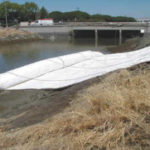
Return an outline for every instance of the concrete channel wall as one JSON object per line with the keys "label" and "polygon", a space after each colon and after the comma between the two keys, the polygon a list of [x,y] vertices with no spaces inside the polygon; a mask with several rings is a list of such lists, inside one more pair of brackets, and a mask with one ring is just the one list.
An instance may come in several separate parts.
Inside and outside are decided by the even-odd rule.
{"label": "concrete channel wall", "polygon": [[145,23],[134,22],[126,23],[112,22],[114,23],[98,22],[71,22],[67,23],[63,23],[62,25],[55,24],[57,25],[49,26],[20,26],[20,29],[27,31],[34,32],[32,33],[37,33],[47,38],[50,38],[54,36],[57,37],[70,37],[75,35],[75,31],[95,31],[95,38],[97,41],[98,37],[98,31],[115,31],[113,30],[119,31],[119,36],[120,42],[121,44],[122,36],[122,31],[127,31],[129,32],[134,31],[138,31],[142,33],[143,34],[149,34],[150,32],[150,28],[149,24]]}
{"label": "concrete channel wall", "polygon": [[66,36],[64,37],[69,37],[71,33],[71,28],[66,26],[29,26],[25,27],[20,27],[21,30],[22,28],[22,30],[31,32],[36,33],[46,38],[50,38],[54,36],[57,37],[62,37]]}

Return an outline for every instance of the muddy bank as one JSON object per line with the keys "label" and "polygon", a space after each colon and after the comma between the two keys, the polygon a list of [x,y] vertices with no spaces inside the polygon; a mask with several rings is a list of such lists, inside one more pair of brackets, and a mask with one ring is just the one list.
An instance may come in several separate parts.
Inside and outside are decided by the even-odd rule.
{"label": "muddy bank", "polygon": [[150,46],[150,35],[146,35],[142,37],[137,37],[126,40],[126,42],[119,46],[112,46],[108,47],[108,50],[112,52],[113,53],[122,52],[126,52],[128,51],[141,49],[145,47]]}
{"label": "muddy bank", "polygon": [[[31,128],[31,132],[35,128],[35,132],[28,136],[23,139],[22,145],[25,145],[25,143],[34,143],[30,138],[34,136],[34,134],[38,137],[37,143],[40,138],[42,130],[41,127],[44,127],[47,122],[51,121],[55,116],[64,112],[69,107],[72,102],[77,100],[76,96],[89,86],[94,85],[98,83],[103,83],[104,79],[105,79],[112,74],[117,75],[121,72],[119,70],[112,73],[110,73],[101,77],[98,77],[67,88],[59,90],[30,90],[8,91],[0,91],[0,137],[2,135],[6,138],[3,138],[3,144],[0,148],[7,149],[8,147],[11,149],[19,141],[12,137],[18,136],[23,137],[25,132],[21,134],[25,129]],[[150,45],[150,37],[145,37],[141,39],[139,38],[130,40],[126,46],[124,45],[119,47],[120,50],[125,51],[133,49],[138,49]],[[137,65],[128,69],[127,70],[136,75],[143,71],[150,71],[150,63],[142,63],[144,64]],[[48,138],[44,135],[44,142]],[[36,126],[40,125],[38,132]],[[51,133],[47,136],[51,137]],[[29,148],[24,147],[24,149],[28,149]],[[34,148],[29,147],[33,150]],[[47,133],[47,128],[45,132]],[[22,149],[21,147],[17,149]],[[149,117],[147,120],[149,121]],[[37,148],[38,150],[38,145]],[[13,148],[16,149],[18,148]],[[49,149],[51,148],[46,148]]]}
{"label": "muddy bank", "polygon": [[0,31],[0,44],[14,43],[19,42],[24,42],[29,41],[40,40],[41,38],[38,34],[34,34],[26,31],[18,30],[20,29],[8,28],[1,28]]}
{"label": "muddy bank", "polygon": [[[0,96],[0,137],[1,141],[0,145],[0,149],[4,150],[9,149],[35,150],[35,149],[39,150],[43,149],[47,150],[54,149],[63,149],[65,144],[65,150],[67,145],[76,144],[76,136],[80,138],[80,143],[78,148],[75,146],[70,149],[80,149],[81,148],[80,144],[83,145],[85,150],[93,150],[93,146],[95,148],[95,143],[89,143],[89,139],[91,142],[98,133],[102,134],[104,130],[107,135],[107,125],[109,128],[109,124],[107,124],[109,117],[105,117],[106,122],[102,120],[102,126],[98,125],[98,131],[96,135],[95,134],[96,128],[93,127],[93,121],[94,117],[89,120],[89,122],[85,119],[89,119],[89,116],[85,115],[82,116],[82,111],[87,107],[86,103],[82,103],[81,98],[88,95],[88,91],[85,92],[88,88],[96,86],[95,93],[99,90],[97,84],[101,85],[102,84],[107,86],[107,80],[117,82],[111,79],[117,78],[118,84],[121,89],[129,84],[130,80],[126,79],[127,75],[126,73],[130,72],[130,76],[135,77],[136,81],[136,86],[140,91],[139,85],[143,87],[148,85],[140,79],[142,74],[150,71],[150,63],[142,63],[144,64],[137,65],[126,70],[119,70],[108,74],[104,76],[95,78],[73,86],[64,89],[58,90],[32,90],[10,91],[1,91]],[[136,144],[149,148],[149,145],[142,145],[144,140],[149,138],[149,134],[146,134],[144,129],[129,122],[128,118],[125,116],[121,117],[123,124],[128,127],[126,132],[131,130],[130,134],[133,134],[137,135]],[[80,108],[78,113],[80,122],[77,120],[76,122],[76,114],[69,118],[79,124],[81,122],[84,123],[80,127],[82,132],[78,132],[78,128],[72,131],[72,126],[70,126],[68,116],[74,113],[74,111],[77,106]],[[147,117],[145,118],[147,127],[149,124],[149,118],[147,108],[149,111],[149,107],[145,107],[141,106],[144,110],[146,108]],[[127,145],[131,146],[132,150],[133,150],[134,140],[132,142],[129,138]],[[94,136],[91,140],[86,132],[94,133]],[[65,128],[67,125],[67,128],[63,130],[63,134],[59,135],[59,128]],[[51,127],[55,128],[55,122],[53,126],[53,123],[56,119],[56,129],[58,129],[51,132]],[[97,107],[100,103],[93,103],[96,105],[94,108],[97,113]],[[129,88],[129,94],[131,90],[134,92],[134,89],[131,85],[131,89]],[[119,78],[123,80],[125,85],[122,85],[122,81],[119,82]],[[130,112],[135,112],[135,107],[130,107],[134,110]],[[113,137],[119,133],[119,128]],[[85,134],[83,137],[78,135],[82,135],[84,132]],[[101,143],[106,146],[105,142]],[[106,91],[106,94],[110,94],[110,93]],[[114,123],[114,127],[118,124]],[[103,115],[100,112],[99,116]],[[108,85],[108,91],[110,90]],[[97,145],[97,143],[96,147],[100,149]],[[114,119],[119,120],[116,118],[112,118]],[[148,80],[150,78],[147,76]],[[113,115],[115,113],[110,113]],[[139,116],[143,115],[141,113]],[[102,92],[101,90],[98,92]],[[119,106],[121,106],[119,102]],[[131,115],[129,118],[133,116]],[[125,137],[127,137],[127,133]],[[73,140],[71,141],[71,137]],[[109,141],[111,141],[112,137]]]}
{"label": "muddy bank", "polygon": [[[90,86],[102,81],[108,76],[112,73],[109,73],[109,74],[89,80],[73,86],[64,89],[58,90],[30,90],[8,91],[0,91],[0,130],[3,130],[18,129],[39,123],[47,119],[51,119],[51,117],[61,112],[67,107],[69,106],[71,101],[73,100],[77,93]],[[150,70],[150,63],[145,63],[129,68],[128,70],[133,72],[135,74],[139,73],[142,70]],[[115,71],[116,75],[117,74],[121,71]]]}

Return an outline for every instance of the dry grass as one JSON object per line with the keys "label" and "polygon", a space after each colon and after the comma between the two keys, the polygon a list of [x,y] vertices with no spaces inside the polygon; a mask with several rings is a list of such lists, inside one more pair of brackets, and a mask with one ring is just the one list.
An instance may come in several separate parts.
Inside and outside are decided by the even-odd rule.
{"label": "dry grass", "polygon": [[6,149],[27,150],[25,149],[32,150],[50,150],[105,150],[150,150],[150,70],[144,70],[136,72],[125,70],[121,70],[123,71],[113,73],[106,77],[103,81],[89,87],[78,93],[76,99],[72,101],[69,108],[60,114],[55,116],[52,120],[46,121],[39,125],[35,125],[27,128],[21,129],[14,131],[8,131],[2,130],[0,133],[0,148]]}
{"label": "dry grass", "polygon": [[0,29],[0,37],[11,37],[19,35],[27,35],[31,34],[31,33],[23,31],[17,29],[9,28],[3,28],[5,29]]}

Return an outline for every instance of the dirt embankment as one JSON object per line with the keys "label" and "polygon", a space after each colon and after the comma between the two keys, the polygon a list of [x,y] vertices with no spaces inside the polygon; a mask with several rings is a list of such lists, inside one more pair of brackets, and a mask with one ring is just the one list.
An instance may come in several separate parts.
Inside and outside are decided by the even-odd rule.
{"label": "dirt embankment", "polygon": [[[10,91],[0,91],[0,149],[5,150],[67,150],[117,150],[150,150],[150,63],[145,63],[130,68],[113,72],[101,77],[95,78],[67,88],[59,90],[32,90]],[[150,44],[150,39],[145,37],[141,40],[135,38],[131,43],[134,49],[138,49]],[[130,48],[124,45],[122,48]]]}
{"label": "dirt embankment", "polygon": [[6,91],[1,91],[0,96],[0,149],[5,150],[11,149],[16,150],[20,149],[25,150],[59,150],[57,149],[66,150],[64,149],[73,150],[105,150],[109,149],[130,150],[150,150],[150,63],[143,63],[145,64],[138,65],[127,70],[122,70],[116,71],[107,75],[90,80],[59,91],[45,90]]}
{"label": "dirt embankment", "polygon": [[36,34],[31,33],[26,31],[18,30],[20,29],[8,28],[0,28],[0,43],[3,44],[10,42],[12,42],[10,43],[14,42],[26,41],[37,40],[41,38]]}
{"label": "dirt embankment", "polygon": [[130,39],[129,38],[126,42],[119,46],[116,46],[108,47],[108,51],[109,50],[114,53],[119,52],[125,52],[133,50],[137,50],[145,47],[150,46],[150,35],[146,35],[143,37],[138,37]]}

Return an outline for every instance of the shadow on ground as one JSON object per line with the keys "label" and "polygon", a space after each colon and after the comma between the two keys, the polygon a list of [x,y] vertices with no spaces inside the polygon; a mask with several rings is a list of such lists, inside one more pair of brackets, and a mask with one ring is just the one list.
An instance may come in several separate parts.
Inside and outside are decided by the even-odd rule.
{"label": "shadow on ground", "polygon": [[62,112],[70,103],[73,99],[77,92],[78,92],[89,85],[97,82],[101,78],[97,78],[90,80],[64,89],[58,90],[30,90],[10,91],[1,91],[0,94],[0,127],[5,126],[5,130],[11,129],[15,129],[25,127],[42,122],[44,120],[49,119],[58,113]]}

